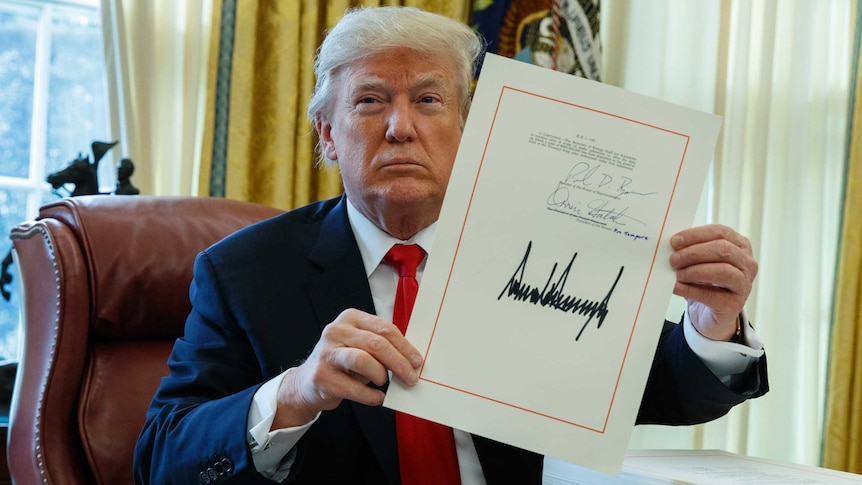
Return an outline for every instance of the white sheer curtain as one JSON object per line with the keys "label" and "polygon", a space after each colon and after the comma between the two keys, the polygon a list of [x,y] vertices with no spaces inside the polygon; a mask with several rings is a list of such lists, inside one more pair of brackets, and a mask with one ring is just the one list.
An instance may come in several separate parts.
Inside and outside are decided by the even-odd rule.
{"label": "white sheer curtain", "polygon": [[[819,465],[829,330],[843,181],[855,2],[848,0],[721,0],[693,2],[689,0],[602,0],[606,81],[637,92],[724,116],[723,130],[696,224],[716,221],[734,227],[751,239],[761,268],[746,310],[766,344],[771,390],[765,397],[737,407],[722,419],[694,428],[636,427],[630,448],[716,448],[750,455],[812,465]],[[677,308],[668,314],[678,319]]]}
{"label": "white sheer curtain", "polygon": [[114,157],[125,156],[133,161],[136,169],[130,181],[145,195],[196,195],[197,171],[199,164],[207,78],[207,63],[212,14],[212,0],[186,0],[178,2],[173,0],[102,0],[102,8],[113,131],[120,140],[119,149],[113,149]]}

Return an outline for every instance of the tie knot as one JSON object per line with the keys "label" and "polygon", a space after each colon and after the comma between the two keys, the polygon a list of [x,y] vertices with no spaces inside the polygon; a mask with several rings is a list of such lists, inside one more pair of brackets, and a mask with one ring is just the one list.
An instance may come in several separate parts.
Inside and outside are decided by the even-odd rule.
{"label": "tie knot", "polygon": [[384,262],[395,268],[398,272],[400,277],[415,277],[417,268],[426,254],[424,250],[419,246],[415,244],[407,245],[395,244],[384,257]]}

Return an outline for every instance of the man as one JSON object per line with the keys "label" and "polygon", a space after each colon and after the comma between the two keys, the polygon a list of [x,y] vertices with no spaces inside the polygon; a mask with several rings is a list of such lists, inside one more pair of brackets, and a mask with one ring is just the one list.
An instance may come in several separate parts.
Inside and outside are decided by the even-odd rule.
{"label": "man", "polygon": [[[229,479],[239,483],[398,483],[405,470],[393,412],[381,406],[390,373],[407,384],[415,384],[422,357],[392,322],[398,276],[386,256],[392,245],[416,244],[428,252],[467,113],[472,69],[482,47],[470,28],[446,18],[409,8],[388,7],[350,11],[326,37],[315,65],[317,84],[308,111],[319,135],[321,155],[340,166],[346,195],[301,208],[238,232],[198,255],[190,294],[193,306],[183,337],[177,341],[169,361],[170,371],[154,398],[135,453],[135,476],[138,483],[207,483]],[[752,329],[740,317],[757,269],[748,240],[726,227],[715,225],[685,230],[674,237],[671,264],[677,271],[676,293],[690,301],[684,324],[665,323],[638,419],[642,423],[690,424],[717,418],[741,401],[766,393],[765,357]],[[457,457],[454,483],[541,483],[542,456],[456,430],[447,433],[454,438]],[[429,459],[428,471],[440,464]],[[728,344],[732,338],[749,345]]]}

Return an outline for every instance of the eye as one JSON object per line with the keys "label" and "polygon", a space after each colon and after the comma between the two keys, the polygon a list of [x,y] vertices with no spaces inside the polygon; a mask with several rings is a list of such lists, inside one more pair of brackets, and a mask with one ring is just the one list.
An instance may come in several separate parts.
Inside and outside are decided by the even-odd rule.
{"label": "eye", "polygon": [[438,102],[439,98],[429,95],[427,95],[420,98],[420,103],[424,103],[428,104]]}
{"label": "eye", "polygon": [[363,94],[355,97],[351,109],[357,113],[368,114],[373,114],[379,112],[383,104],[382,98],[374,94]]}

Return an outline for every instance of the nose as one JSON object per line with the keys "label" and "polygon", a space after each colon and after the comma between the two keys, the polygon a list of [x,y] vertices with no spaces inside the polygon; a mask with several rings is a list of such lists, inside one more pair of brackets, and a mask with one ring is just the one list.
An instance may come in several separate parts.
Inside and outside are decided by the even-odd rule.
{"label": "nose", "polygon": [[415,139],[416,133],[414,119],[413,107],[409,100],[405,99],[398,99],[392,103],[388,116],[387,123],[386,140],[392,143],[411,141]]}

